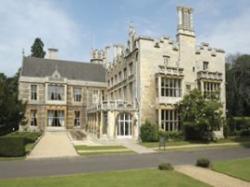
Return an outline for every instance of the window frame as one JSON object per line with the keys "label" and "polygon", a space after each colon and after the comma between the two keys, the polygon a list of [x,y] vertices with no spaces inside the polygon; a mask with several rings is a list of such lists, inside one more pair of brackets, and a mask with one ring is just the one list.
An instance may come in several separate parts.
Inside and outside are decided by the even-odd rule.
{"label": "window frame", "polygon": [[[30,99],[33,101],[37,101],[38,99],[37,88],[39,87],[35,84],[31,84],[30,90],[31,88],[30,92],[31,94]],[[32,89],[35,87],[35,90]]]}

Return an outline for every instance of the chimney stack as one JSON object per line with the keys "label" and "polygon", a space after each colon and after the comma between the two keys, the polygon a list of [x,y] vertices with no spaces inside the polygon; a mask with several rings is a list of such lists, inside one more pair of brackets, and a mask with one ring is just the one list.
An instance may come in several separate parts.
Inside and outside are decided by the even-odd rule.
{"label": "chimney stack", "polygon": [[178,19],[178,23],[177,34],[182,34],[191,36],[195,36],[193,24],[193,10],[192,8],[179,6],[178,8],[177,6]]}
{"label": "chimney stack", "polygon": [[58,49],[54,48],[48,48],[48,58],[51,59],[58,59]]}

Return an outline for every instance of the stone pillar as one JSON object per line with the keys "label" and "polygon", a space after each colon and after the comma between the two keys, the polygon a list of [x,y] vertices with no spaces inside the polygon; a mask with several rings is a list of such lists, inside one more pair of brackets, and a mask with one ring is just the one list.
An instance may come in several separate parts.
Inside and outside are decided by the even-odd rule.
{"label": "stone pillar", "polygon": [[101,111],[100,114],[100,123],[99,130],[100,138],[102,136],[103,132],[102,133],[104,120],[103,115],[103,111]]}
{"label": "stone pillar", "polygon": [[159,108],[158,111],[158,124],[160,130],[161,128],[161,108]]}
{"label": "stone pillar", "polygon": [[158,79],[158,97],[160,101],[161,93],[161,76],[159,76]]}

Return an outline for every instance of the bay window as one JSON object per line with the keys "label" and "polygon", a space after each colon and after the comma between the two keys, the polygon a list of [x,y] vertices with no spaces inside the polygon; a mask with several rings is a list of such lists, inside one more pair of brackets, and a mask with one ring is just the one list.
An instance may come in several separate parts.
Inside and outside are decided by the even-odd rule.
{"label": "bay window", "polygon": [[161,96],[164,97],[181,97],[181,79],[171,78],[169,78],[161,77]]}

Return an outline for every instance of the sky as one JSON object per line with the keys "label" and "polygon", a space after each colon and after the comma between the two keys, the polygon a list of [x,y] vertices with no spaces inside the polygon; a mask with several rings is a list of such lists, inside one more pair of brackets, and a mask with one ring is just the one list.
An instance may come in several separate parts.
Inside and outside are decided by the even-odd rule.
{"label": "sky", "polygon": [[232,53],[249,53],[250,49],[250,0],[145,0],[51,0],[0,0],[0,72],[5,73],[8,77],[14,75],[22,63],[22,51],[24,50],[26,56],[30,55],[30,48],[36,37],[40,37],[44,43],[44,49],[51,48],[55,48],[59,49],[59,58],[69,60],[89,62],[91,48],[103,48],[108,45],[116,43],[125,44],[128,36],[128,28],[129,24],[133,24],[138,34],[154,37],[169,36],[175,40],[177,24],[177,16],[176,7],[180,5],[194,8],[194,25],[196,36],[198,43],[203,42],[208,42],[212,47],[223,48],[227,54]]}

